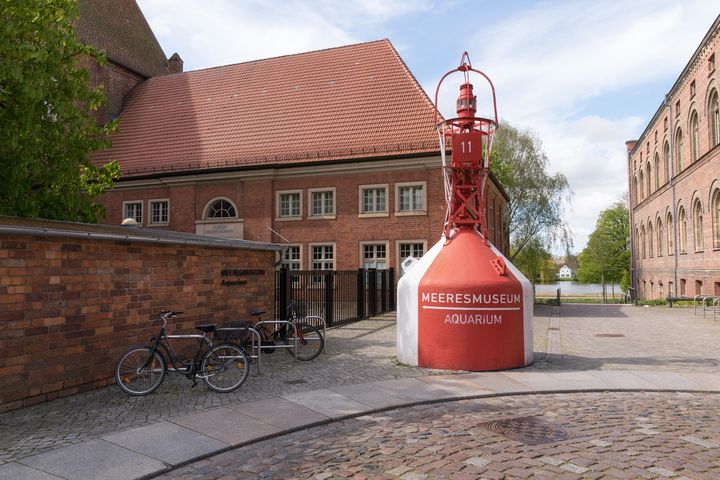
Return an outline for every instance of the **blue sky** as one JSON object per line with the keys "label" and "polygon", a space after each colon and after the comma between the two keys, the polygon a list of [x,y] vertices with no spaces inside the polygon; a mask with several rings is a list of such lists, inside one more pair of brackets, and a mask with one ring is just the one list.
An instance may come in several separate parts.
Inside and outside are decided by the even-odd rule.
{"label": "blue sky", "polygon": [[[167,55],[178,52],[189,70],[385,38],[389,38],[432,99],[439,76],[458,65],[463,50],[469,51],[473,65],[488,74],[496,86],[499,116],[519,128],[530,129],[542,140],[551,171],[565,173],[574,192],[572,203],[567,206],[567,217],[574,234],[575,251],[582,250],[600,212],[627,191],[625,141],[639,136],[720,11],[720,2],[713,0],[498,1],[362,0],[137,0]],[[452,106],[456,93],[450,89],[441,92],[440,105]]]}

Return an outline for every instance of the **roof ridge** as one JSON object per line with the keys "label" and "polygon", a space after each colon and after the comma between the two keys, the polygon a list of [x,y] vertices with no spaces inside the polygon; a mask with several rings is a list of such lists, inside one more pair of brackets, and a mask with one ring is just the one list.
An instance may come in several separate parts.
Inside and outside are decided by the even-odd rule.
{"label": "roof ridge", "polygon": [[327,51],[344,49],[356,47],[364,45],[368,45],[376,43],[388,42],[390,41],[386,38],[381,39],[340,46],[323,48],[309,51],[295,53],[291,54],[279,55],[271,57],[256,59],[216,66],[202,68],[194,70],[190,70],[173,74],[165,75],[162,77],[170,77],[178,75],[189,74],[231,67],[248,64],[264,62],[284,58],[300,56]]}

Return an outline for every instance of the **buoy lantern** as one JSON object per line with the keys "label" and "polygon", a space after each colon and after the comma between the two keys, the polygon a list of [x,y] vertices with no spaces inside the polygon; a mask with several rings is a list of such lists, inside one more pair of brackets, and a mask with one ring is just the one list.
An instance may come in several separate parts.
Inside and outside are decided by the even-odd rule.
{"label": "buoy lantern", "polygon": [[[397,319],[397,354],[399,362],[430,368],[476,371],[501,370],[529,365],[533,359],[532,338],[533,292],[531,283],[489,241],[485,216],[487,183],[492,142],[498,123],[494,88],[489,78],[482,72],[472,68],[469,57],[465,51],[459,67],[445,74],[439,82],[435,97],[437,107],[440,85],[453,72],[462,72],[464,77],[456,107],[457,118],[442,120],[436,106],[436,124],[440,139],[447,212],[441,238],[421,259],[410,266],[398,283]],[[477,73],[486,79],[492,93],[494,119],[476,117],[477,102],[469,76],[470,71]],[[452,145],[451,162],[446,162],[446,145]]]}

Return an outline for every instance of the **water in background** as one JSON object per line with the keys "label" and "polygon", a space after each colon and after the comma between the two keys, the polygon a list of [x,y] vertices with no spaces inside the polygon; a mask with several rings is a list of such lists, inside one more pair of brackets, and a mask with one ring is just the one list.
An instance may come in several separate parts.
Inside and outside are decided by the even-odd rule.
{"label": "water in background", "polygon": [[[535,285],[535,292],[536,296],[547,297],[554,297],[559,287],[561,290],[561,296],[588,296],[593,297],[602,295],[602,284],[585,284],[574,281],[563,281],[558,282]],[[619,285],[615,283],[614,288],[615,296],[619,297],[623,295]],[[606,294],[611,298],[613,290],[613,285],[606,283]]]}

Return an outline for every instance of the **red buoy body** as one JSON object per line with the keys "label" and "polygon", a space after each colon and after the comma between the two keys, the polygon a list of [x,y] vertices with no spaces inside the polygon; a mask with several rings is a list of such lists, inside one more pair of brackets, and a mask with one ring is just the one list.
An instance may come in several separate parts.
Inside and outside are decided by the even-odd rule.
{"label": "red buoy body", "polygon": [[[397,319],[397,354],[400,362],[430,368],[478,371],[516,368],[532,363],[532,317],[533,299],[532,284],[489,242],[485,217],[487,184],[491,146],[497,123],[494,90],[488,77],[471,66],[466,52],[458,68],[446,74],[443,79],[455,71],[463,72],[465,76],[456,105],[458,117],[438,122],[446,192],[447,214],[440,241],[403,275],[398,284]],[[476,116],[477,101],[468,77],[470,71],[477,72],[487,79],[493,92],[494,120]],[[452,147],[452,162],[445,162],[446,145]]]}

